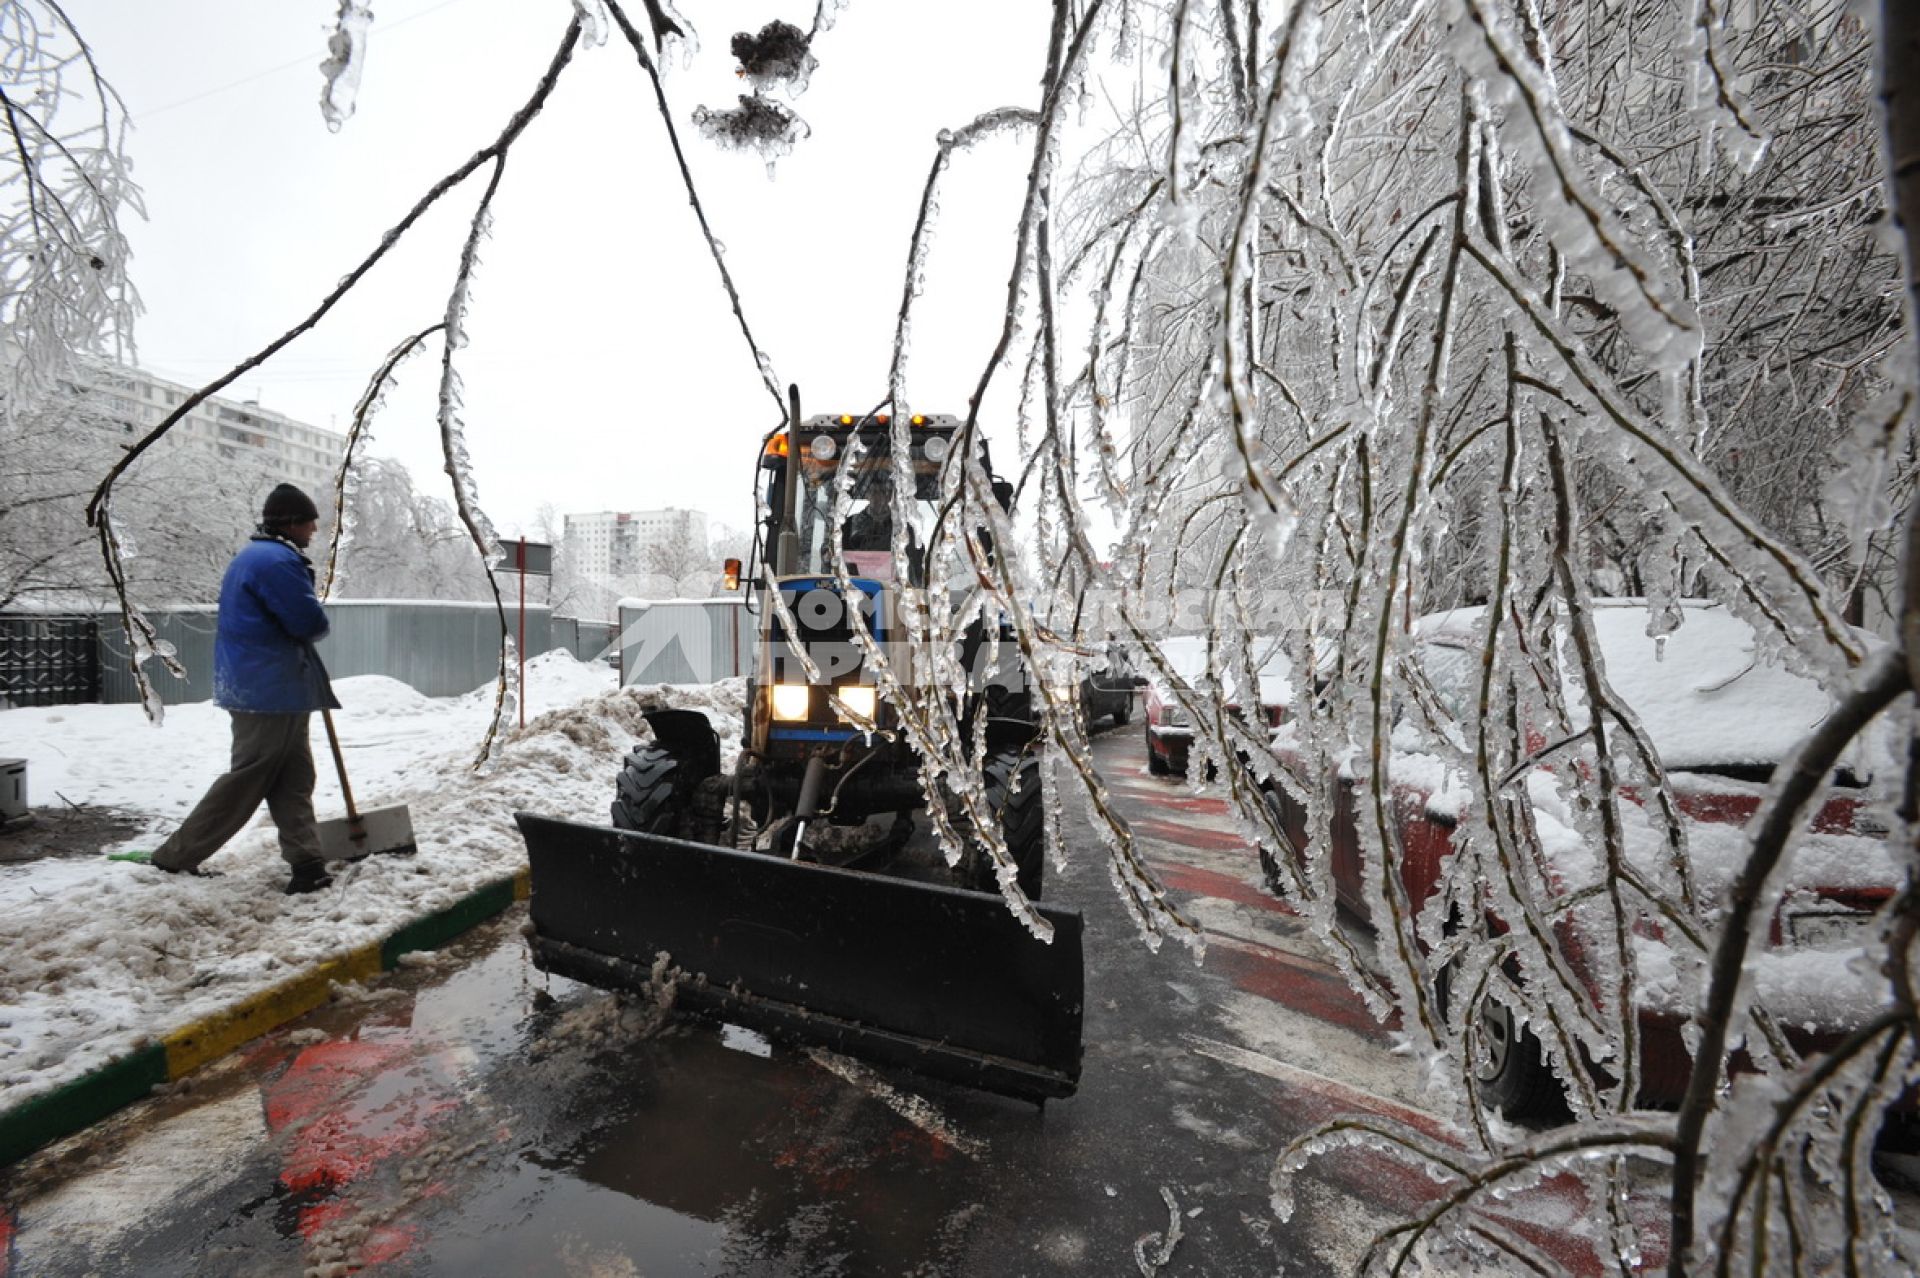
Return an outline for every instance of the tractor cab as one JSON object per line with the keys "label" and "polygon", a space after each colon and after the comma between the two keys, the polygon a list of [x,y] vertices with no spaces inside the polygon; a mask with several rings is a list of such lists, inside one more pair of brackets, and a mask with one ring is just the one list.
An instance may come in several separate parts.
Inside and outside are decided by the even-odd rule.
{"label": "tractor cab", "polygon": [[840,541],[851,576],[917,585],[922,583],[924,548],[931,539],[940,501],[940,472],[963,422],[952,416],[915,415],[908,419],[912,440],[912,480],[906,503],[905,561],[894,563],[895,521],[901,513],[888,414],[816,416],[801,423],[795,467],[788,464],[794,446],[792,434],[783,430],[766,442],[761,465],[767,479],[764,493],[769,516],[765,545],[777,551],[780,525],[787,507],[788,475],[796,476],[799,487],[792,504],[795,558],[790,566],[775,560],[778,575],[832,575],[835,571],[830,538],[843,469],[851,465]]}

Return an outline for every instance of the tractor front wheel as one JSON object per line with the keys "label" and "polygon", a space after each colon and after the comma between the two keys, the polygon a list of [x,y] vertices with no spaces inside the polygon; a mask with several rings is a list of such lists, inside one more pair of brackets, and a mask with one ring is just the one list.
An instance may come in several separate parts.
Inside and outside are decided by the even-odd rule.
{"label": "tractor front wheel", "polygon": [[611,822],[616,828],[684,838],[691,809],[690,797],[697,780],[679,757],[662,746],[650,744],[635,747],[625,759],[611,807]]}
{"label": "tractor front wheel", "polygon": [[[987,805],[998,816],[1004,840],[1017,868],[1017,882],[1029,900],[1041,900],[1044,871],[1044,818],[1038,760],[1023,749],[997,751],[988,755],[984,771]],[[988,862],[985,890],[993,890],[991,868]]]}

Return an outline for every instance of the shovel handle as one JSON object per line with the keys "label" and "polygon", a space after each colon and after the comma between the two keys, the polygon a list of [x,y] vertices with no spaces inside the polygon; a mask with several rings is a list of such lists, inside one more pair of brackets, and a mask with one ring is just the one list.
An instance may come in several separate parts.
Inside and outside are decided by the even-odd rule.
{"label": "shovel handle", "polygon": [[350,828],[360,825],[360,820],[349,784],[343,756],[333,721],[329,709],[322,707],[321,711],[334,761],[343,793]]}

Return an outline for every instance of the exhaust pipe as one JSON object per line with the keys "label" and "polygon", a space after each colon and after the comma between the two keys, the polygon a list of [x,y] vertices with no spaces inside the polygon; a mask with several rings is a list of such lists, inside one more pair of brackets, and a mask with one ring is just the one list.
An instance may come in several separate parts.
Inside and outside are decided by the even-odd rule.
{"label": "exhaust pipe", "polygon": [[783,508],[776,548],[775,568],[777,576],[785,577],[797,574],[800,550],[797,529],[797,509],[801,470],[799,458],[800,397],[797,384],[789,384],[789,401],[788,447],[784,481]]}

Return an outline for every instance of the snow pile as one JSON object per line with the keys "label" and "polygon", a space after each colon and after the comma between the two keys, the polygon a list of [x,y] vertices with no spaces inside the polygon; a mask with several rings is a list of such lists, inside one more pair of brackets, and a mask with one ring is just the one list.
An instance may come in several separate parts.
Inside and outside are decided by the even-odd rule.
{"label": "snow pile", "polygon": [[[647,735],[642,712],[667,705],[707,711],[729,756],[738,750],[744,680],[699,687],[616,687],[614,671],[555,652],[527,662],[529,708],[550,707],[504,735],[493,759],[477,771],[470,765],[493,704],[491,685],[457,698],[428,699],[390,678],[344,678],[335,686],[346,709],[335,714],[357,802],[364,808],[408,805],[421,851],[414,857],[376,857],[339,871],[334,888],[305,897],[285,897],[286,869],[266,813],[206,864],[219,879],[179,876],[102,858],[38,861],[0,867],[0,909],[8,921],[8,961],[0,972],[0,1109],[12,1107],[329,958],[371,943],[525,867],[525,851],[511,817],[516,809],[603,824],[621,760],[634,741]],[[78,706],[0,711],[0,742],[29,759],[35,801],[111,805],[153,817],[147,834],[123,846],[153,848],[224,767],[229,743],[227,716],[207,703],[176,707],[160,729],[143,722],[138,706]],[[345,811],[316,716],[317,811],[322,821]]]}

